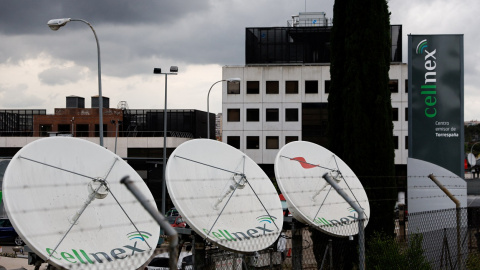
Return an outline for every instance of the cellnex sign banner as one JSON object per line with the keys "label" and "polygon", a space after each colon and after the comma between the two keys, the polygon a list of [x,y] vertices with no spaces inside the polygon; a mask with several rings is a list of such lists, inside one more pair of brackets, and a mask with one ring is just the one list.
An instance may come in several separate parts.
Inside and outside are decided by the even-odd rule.
{"label": "cellnex sign banner", "polygon": [[464,121],[463,117],[464,89],[463,77],[464,73],[463,62],[463,35],[409,35],[408,39],[409,61],[408,59],[409,75],[409,157],[433,163],[450,171],[460,177],[464,177]]}

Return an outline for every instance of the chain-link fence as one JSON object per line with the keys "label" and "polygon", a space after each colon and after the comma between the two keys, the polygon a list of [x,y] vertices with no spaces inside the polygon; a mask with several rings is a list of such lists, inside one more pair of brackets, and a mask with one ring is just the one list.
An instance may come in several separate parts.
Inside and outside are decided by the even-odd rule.
{"label": "chain-link fence", "polygon": [[[461,208],[415,213],[411,213],[402,220],[395,219],[395,232],[391,234],[383,233],[375,233],[366,237],[365,250],[365,269],[480,269],[480,208]],[[179,255],[177,269],[239,270],[251,269],[359,269],[358,237],[337,237],[323,233],[315,228],[308,227],[296,221],[285,223],[283,233],[271,247],[254,253],[240,253],[223,249],[208,241],[202,239],[189,229],[183,229],[178,247]],[[139,246],[121,247],[109,253],[90,253],[79,250],[55,255],[60,258],[78,261],[70,269],[134,269],[169,269],[168,243],[163,243],[153,251],[145,250]],[[341,230],[341,225],[336,226]]]}
{"label": "chain-link fence", "polygon": [[[480,208],[461,208],[415,213],[409,214],[403,221],[395,220],[395,234],[375,233],[366,237],[365,263],[365,269],[480,269]],[[235,270],[246,269],[359,269],[358,237],[337,237],[322,233],[318,229],[307,227],[294,221],[271,247],[254,253],[243,254],[225,250],[217,247],[212,243],[206,242],[200,239],[195,245],[193,252],[198,261],[195,269]],[[184,242],[181,250],[185,251],[185,246],[193,244]],[[189,269],[185,263],[182,269]],[[280,244],[285,240],[285,245]],[[194,236],[188,236],[191,240]]]}

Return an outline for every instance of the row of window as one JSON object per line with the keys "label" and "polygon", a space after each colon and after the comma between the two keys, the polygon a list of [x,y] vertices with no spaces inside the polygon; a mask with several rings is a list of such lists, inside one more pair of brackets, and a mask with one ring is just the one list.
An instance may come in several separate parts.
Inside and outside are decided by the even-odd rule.
{"label": "row of window", "polygon": [[[299,122],[299,108],[285,108],[285,122]],[[279,122],[279,108],[266,108],[265,111],[265,122]],[[246,108],[246,122],[260,122],[260,109],[256,108]],[[241,114],[240,109],[232,108],[234,109],[227,109],[227,122],[241,122]],[[399,121],[399,108],[392,108],[392,121]],[[405,108],[405,121],[408,121],[408,108]]]}
{"label": "row of window", "polygon": [[[399,137],[397,136],[393,136],[394,144],[394,149],[399,149]],[[408,136],[406,136],[405,135],[404,140],[405,149],[408,150]]]}
{"label": "row of window", "polygon": [[[299,82],[292,80],[286,80],[285,83],[285,94],[299,94]],[[318,80],[305,80],[305,94],[318,94]],[[246,94],[260,94],[260,81],[246,81]],[[279,81],[265,81],[265,94],[279,94]],[[237,82],[227,82],[227,94],[240,94],[240,84]],[[398,93],[398,79],[393,79],[389,81],[389,88],[391,93]],[[330,80],[325,80],[324,83],[325,94],[328,94],[330,89]],[[405,93],[408,93],[408,80],[405,80]]]}
{"label": "row of window", "polygon": [[[260,136],[246,136],[246,149],[260,149]],[[266,136],[265,139],[265,148],[268,149],[279,149],[279,136]],[[241,137],[239,136],[227,136],[227,144],[228,144],[235,148],[240,149],[240,145]],[[295,141],[298,141],[298,136],[285,136],[285,144]]]}
{"label": "row of window", "polygon": [[[299,122],[299,108],[285,108],[285,122]],[[265,111],[265,122],[278,122],[280,113],[278,108],[266,108]],[[256,108],[246,108],[246,122],[260,122],[260,109]],[[240,109],[227,109],[227,122],[240,122],[241,116]]]}
{"label": "row of window", "polygon": [[[392,121],[399,121],[399,109],[397,108],[392,108]],[[408,108],[405,108],[405,121],[408,121]]]}
{"label": "row of window", "polygon": [[[69,124],[57,124],[57,133],[62,134],[72,134],[76,137],[89,137],[90,131],[90,124],[75,124],[74,127]],[[39,136],[42,137],[50,136],[50,132],[51,134],[53,129],[53,124],[40,124],[39,127]],[[95,124],[94,136],[99,138],[99,125]],[[105,138],[107,135],[107,131],[108,127],[105,123],[103,126],[103,131]]]}
{"label": "row of window", "polygon": [[[246,149],[260,149],[260,136],[246,136]],[[265,149],[279,149],[279,136],[265,136]],[[233,147],[240,149],[240,145],[241,137],[239,136],[227,136],[227,143]],[[298,136],[285,136],[285,144],[288,144],[289,142],[298,141]],[[399,149],[399,136],[393,136],[394,144],[394,149]],[[408,136],[405,136],[405,149],[408,150]]]}

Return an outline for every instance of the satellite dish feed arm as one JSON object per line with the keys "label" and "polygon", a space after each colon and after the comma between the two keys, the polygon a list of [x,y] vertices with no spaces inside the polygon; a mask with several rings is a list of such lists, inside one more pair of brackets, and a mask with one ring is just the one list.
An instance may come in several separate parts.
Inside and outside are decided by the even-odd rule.
{"label": "satellite dish feed arm", "polygon": [[336,180],[333,179],[329,173],[325,173],[322,177],[330,184],[345,201],[358,213],[358,220],[364,220],[365,218],[364,212],[362,208],[353,200],[348,196],[348,194],[344,192],[342,188],[338,185]]}
{"label": "satellite dish feed arm", "polygon": [[88,206],[95,198],[97,194],[97,193],[100,189],[105,183],[103,181],[101,185],[100,185],[94,190],[89,194],[81,209],[78,210],[69,220],[71,224],[71,225],[57,244],[54,249],[50,254],[48,258],[47,259],[47,263],[56,251],[59,246],[70,232],[74,225],[78,224],[78,220]]}
{"label": "satellite dish feed arm", "polygon": [[131,193],[132,193],[145,209],[160,226],[165,231],[168,236],[169,248],[169,262],[171,270],[177,270],[177,259],[178,255],[177,251],[178,239],[178,235],[176,231],[171,226],[162,215],[160,215],[157,209],[148,204],[148,200],[139,189],[135,186],[134,181],[130,180],[128,176],[126,176],[121,179],[120,183],[124,184]]}
{"label": "satellite dish feed arm", "polygon": [[[353,200],[343,190],[331,176],[329,173],[325,173],[322,177],[329,183],[346,202],[358,213],[359,230],[358,235],[359,233],[359,253],[365,255],[365,242],[363,230],[365,229],[363,227],[365,216],[363,209]],[[360,256],[360,269],[365,269],[365,256]]]}

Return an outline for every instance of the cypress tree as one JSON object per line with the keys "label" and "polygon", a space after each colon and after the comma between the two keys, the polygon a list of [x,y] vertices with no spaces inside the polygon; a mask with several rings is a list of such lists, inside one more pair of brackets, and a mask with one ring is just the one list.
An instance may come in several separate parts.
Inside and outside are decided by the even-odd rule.
{"label": "cypress tree", "polygon": [[329,110],[328,129],[329,149],[347,163],[360,179],[367,193],[369,199],[371,212],[368,225],[366,230],[367,236],[376,231],[392,235],[394,231],[394,207],[396,192],[396,185],[394,175],[394,154],[392,112],[389,84],[389,71],[391,52],[390,21],[387,0],[335,0],[331,45],[331,85],[328,103]]}
{"label": "cypress tree", "polygon": [[[366,240],[375,232],[382,232],[388,235],[394,235],[394,208],[396,193],[396,184],[394,176],[394,155],[392,111],[389,87],[389,69],[391,53],[390,22],[387,0],[335,0],[334,9],[334,17],[331,38],[331,65],[330,69],[331,79],[328,102],[328,148],[342,159],[355,173],[363,184],[369,199],[371,213],[366,231]],[[337,269],[351,269],[357,260],[357,241],[351,242],[344,238],[335,238],[314,230],[312,236],[314,243],[314,252],[317,263],[321,263],[327,240],[333,238],[334,250],[334,262]]]}

